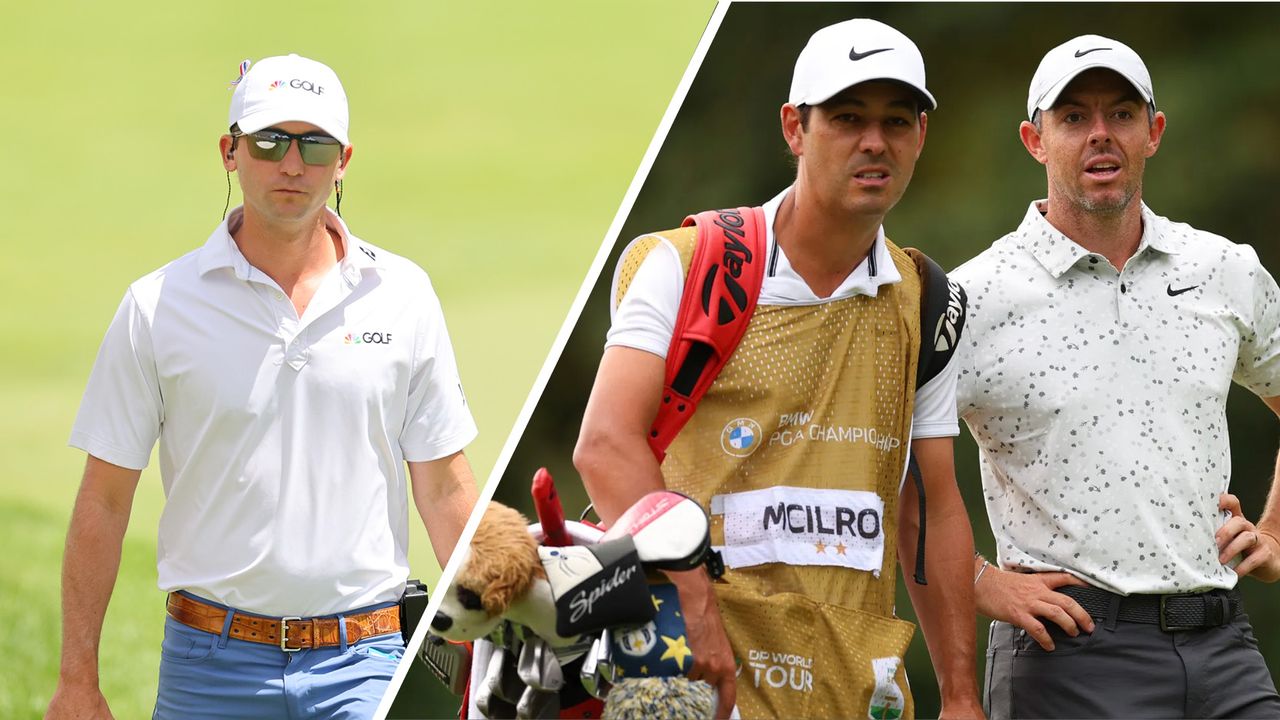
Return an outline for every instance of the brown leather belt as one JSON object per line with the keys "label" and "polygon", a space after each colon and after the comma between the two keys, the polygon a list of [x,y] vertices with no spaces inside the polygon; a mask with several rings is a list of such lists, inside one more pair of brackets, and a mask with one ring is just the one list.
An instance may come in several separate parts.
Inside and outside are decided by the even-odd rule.
{"label": "brown leather belt", "polygon": [[[229,636],[241,640],[277,646],[286,653],[306,649],[341,645],[340,622],[346,623],[346,643],[353,644],[365,638],[400,631],[399,608],[395,605],[369,612],[338,617],[310,618],[288,617],[279,618],[251,615],[233,611]],[[167,614],[184,625],[213,634],[222,634],[228,610],[178,593],[169,593],[167,605]]]}

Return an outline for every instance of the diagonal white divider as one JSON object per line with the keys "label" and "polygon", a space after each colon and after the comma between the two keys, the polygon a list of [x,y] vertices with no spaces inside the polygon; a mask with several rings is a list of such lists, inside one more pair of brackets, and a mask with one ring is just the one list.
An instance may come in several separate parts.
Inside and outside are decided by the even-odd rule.
{"label": "diagonal white divider", "polygon": [[[457,547],[469,545],[483,513],[482,509],[490,501],[553,371],[573,330],[577,324],[591,291],[597,280],[676,117],[732,0],[718,0],[696,49],[651,141],[638,169],[583,281],[567,316],[480,495],[477,507],[463,531]],[[442,598],[441,590],[450,586],[461,562],[461,554],[455,552],[431,592],[431,599],[422,619],[409,641],[404,655],[374,716],[374,720],[385,720],[424,639],[431,619],[440,606]]]}

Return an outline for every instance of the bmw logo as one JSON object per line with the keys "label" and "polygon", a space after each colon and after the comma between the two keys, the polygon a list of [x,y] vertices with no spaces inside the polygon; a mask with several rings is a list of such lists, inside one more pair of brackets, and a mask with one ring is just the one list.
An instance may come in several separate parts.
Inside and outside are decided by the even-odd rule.
{"label": "bmw logo", "polygon": [[727,424],[721,434],[721,446],[725,453],[735,457],[746,457],[750,455],[759,447],[763,434],[761,426],[754,420],[750,418],[737,418]]}

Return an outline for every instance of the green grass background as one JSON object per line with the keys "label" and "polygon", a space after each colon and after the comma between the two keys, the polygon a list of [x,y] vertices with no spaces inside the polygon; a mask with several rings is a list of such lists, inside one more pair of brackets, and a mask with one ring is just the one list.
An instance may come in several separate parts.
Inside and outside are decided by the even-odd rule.
{"label": "green grass background", "polygon": [[[218,222],[226,189],[216,150],[239,60],[295,51],[323,60],[337,70],[349,95],[354,159],[345,184],[344,214],[356,234],[426,266],[443,303],[466,389],[482,434],[468,451],[478,475],[486,478],[701,34],[713,5],[709,0],[497,2],[425,2],[269,4],[125,2],[6,3],[0,28],[0,131],[5,145],[0,176],[0,239],[8,270],[0,288],[0,401],[0,540],[0,718],[38,718],[55,686],[59,647],[59,573],[63,539],[84,456],[64,445],[101,337],[128,282],[199,245]],[[163,497],[154,466],[144,473],[125,543],[123,563],[102,636],[102,686],[118,718],[148,717],[154,701],[164,599],[155,586],[155,533]],[[416,573],[433,581],[439,570],[419,526],[410,551]]]}

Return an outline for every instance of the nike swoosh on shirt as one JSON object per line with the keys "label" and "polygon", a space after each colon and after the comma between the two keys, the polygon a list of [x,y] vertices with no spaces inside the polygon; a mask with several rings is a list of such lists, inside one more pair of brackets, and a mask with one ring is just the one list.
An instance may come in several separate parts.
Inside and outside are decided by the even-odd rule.
{"label": "nike swoosh on shirt", "polygon": [[1190,286],[1175,290],[1170,283],[1167,287],[1167,293],[1170,297],[1174,297],[1194,289],[1198,287],[1198,285]]}
{"label": "nike swoosh on shirt", "polygon": [[852,61],[858,61],[875,54],[891,50],[894,48],[885,48],[877,49],[860,53],[856,52],[856,47],[852,47],[849,54],[849,59]]}
{"label": "nike swoosh on shirt", "polygon": [[1105,50],[1110,50],[1113,48],[1105,47],[1099,47],[1086,50],[1077,50],[1074,55],[1077,58],[1083,57],[1083,56],[1093,52]]}

